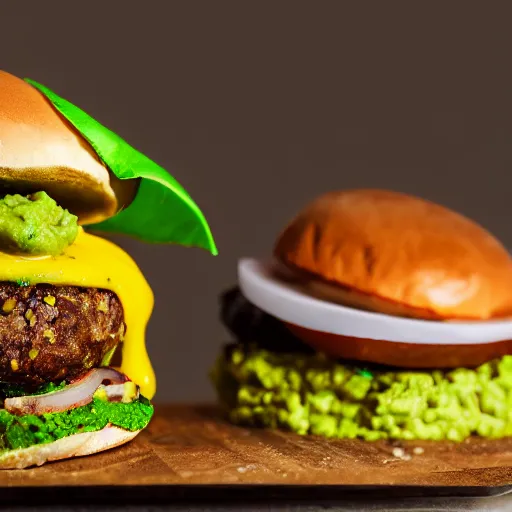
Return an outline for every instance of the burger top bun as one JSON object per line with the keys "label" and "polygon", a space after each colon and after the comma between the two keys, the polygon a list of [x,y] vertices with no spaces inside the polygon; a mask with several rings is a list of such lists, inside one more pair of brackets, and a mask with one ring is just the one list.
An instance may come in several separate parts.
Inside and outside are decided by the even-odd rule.
{"label": "burger top bun", "polygon": [[430,319],[479,320],[512,316],[512,258],[499,241],[483,228],[467,218],[444,207],[416,197],[384,190],[363,189],[334,192],[323,195],[307,206],[285,229],[276,242],[273,255],[313,294],[330,301],[388,314]]}
{"label": "burger top bun", "polygon": [[[110,174],[91,147],[81,136],[51,105],[41,93],[24,81],[8,73],[0,71],[0,189],[5,192],[29,193],[43,189],[62,206],[78,216],[81,224],[101,221],[117,212],[120,195],[123,202],[129,201],[132,192],[128,192]],[[133,187],[133,183],[126,185]],[[124,197],[127,192],[128,198]]]}

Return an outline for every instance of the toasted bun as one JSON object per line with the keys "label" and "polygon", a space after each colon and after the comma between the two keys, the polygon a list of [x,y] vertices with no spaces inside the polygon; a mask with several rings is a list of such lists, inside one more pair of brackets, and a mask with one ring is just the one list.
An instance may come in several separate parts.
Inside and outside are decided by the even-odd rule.
{"label": "toasted bun", "polygon": [[512,258],[499,241],[483,228],[467,218],[444,207],[422,199],[399,193],[382,190],[349,190],[326,194],[312,202],[288,225],[276,242],[274,253],[278,260],[302,276],[304,285],[314,294],[335,302],[389,314],[430,319],[488,319],[512,315]]}
{"label": "toasted bun", "polygon": [[285,324],[292,333],[317,351],[338,359],[370,362],[395,367],[417,369],[432,369],[473,368],[492,360],[512,353],[512,340],[508,340],[490,343],[464,345],[456,344],[417,344],[351,337],[316,331],[290,324]]}
{"label": "toasted bun", "polygon": [[113,179],[107,169],[90,146],[74,128],[57,112],[40,92],[24,81],[0,70],[0,191],[24,193],[44,190],[62,206],[78,216],[81,224],[101,221],[115,214],[117,209],[133,197],[134,191],[125,192],[125,187],[133,187],[134,183],[121,185],[117,179]]}
{"label": "toasted bun", "polygon": [[94,432],[88,432],[72,435],[47,444],[34,445],[28,448],[13,450],[0,455],[0,469],[23,469],[32,466],[41,466],[43,463],[69,458],[89,455],[119,446],[128,442],[134,438],[140,431],[131,432],[112,426],[107,426],[101,430]]}

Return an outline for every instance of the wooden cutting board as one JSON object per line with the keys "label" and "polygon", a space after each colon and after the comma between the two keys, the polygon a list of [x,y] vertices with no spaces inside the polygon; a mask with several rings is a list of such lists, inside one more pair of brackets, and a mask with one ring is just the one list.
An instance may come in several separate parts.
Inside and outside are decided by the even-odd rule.
{"label": "wooden cutting board", "polygon": [[385,442],[369,443],[352,440],[330,440],[314,437],[303,437],[293,434],[235,427],[222,420],[213,406],[157,406],[157,412],[149,427],[130,444],[97,455],[58,462],[28,470],[0,471],[0,487],[37,486],[172,486],[218,484],[239,487],[244,484],[269,484],[281,486],[296,484],[307,486],[450,486],[460,488],[468,487],[512,489],[512,438],[498,441],[473,440],[461,444],[443,443],[405,443],[397,446]]}

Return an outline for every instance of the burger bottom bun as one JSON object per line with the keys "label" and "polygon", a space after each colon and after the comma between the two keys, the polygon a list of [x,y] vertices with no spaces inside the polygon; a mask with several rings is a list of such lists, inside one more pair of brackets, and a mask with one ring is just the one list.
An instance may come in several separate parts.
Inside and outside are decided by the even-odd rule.
{"label": "burger bottom bun", "polygon": [[446,369],[462,367],[471,368],[508,354],[512,354],[512,340],[503,341],[478,345],[473,344],[467,345],[419,344],[402,343],[345,336],[310,330],[296,325],[285,323],[289,330],[300,339],[316,350],[334,358],[372,363],[404,368],[419,369]]}
{"label": "burger bottom bun", "polygon": [[40,466],[47,462],[55,461],[75,457],[86,456],[119,446],[132,440],[140,431],[131,432],[109,425],[99,431],[75,434],[47,444],[35,445],[27,448],[9,451],[0,456],[0,469],[23,469],[32,466]]}

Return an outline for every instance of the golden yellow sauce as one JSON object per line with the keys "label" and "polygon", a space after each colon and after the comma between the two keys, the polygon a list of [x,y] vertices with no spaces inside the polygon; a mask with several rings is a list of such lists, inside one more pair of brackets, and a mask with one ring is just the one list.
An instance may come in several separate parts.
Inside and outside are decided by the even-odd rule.
{"label": "golden yellow sauce", "polygon": [[79,233],[74,243],[66,249],[62,255],[54,257],[27,258],[0,253],[0,281],[14,281],[25,278],[31,284],[47,283],[57,285],[67,285],[107,289],[117,294],[123,307],[127,327],[123,346],[121,371],[131,378],[139,386],[143,395],[151,400],[156,391],[156,382],[154,372],[146,349],[145,338],[145,330],[153,309],[154,299],[152,291],[138,267],[131,257],[116,245],[104,239],[85,233],[81,227]]}

